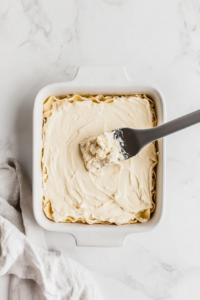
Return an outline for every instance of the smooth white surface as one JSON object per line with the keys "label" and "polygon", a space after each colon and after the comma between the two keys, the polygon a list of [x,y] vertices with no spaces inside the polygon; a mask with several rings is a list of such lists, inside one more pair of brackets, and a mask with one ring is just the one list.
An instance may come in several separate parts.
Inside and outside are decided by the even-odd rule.
{"label": "smooth white surface", "polygon": [[[32,140],[32,109],[35,96],[42,87],[50,83],[72,79],[78,66],[84,64],[124,64],[131,79],[136,85],[145,82],[149,85],[155,85],[163,92],[166,101],[168,120],[172,119],[200,108],[200,67],[199,62],[200,40],[200,22],[199,13],[200,1],[190,0],[141,0],[113,0],[81,1],[53,0],[23,1],[11,0],[0,2],[0,86],[1,90],[0,131],[0,160],[4,161],[6,157],[15,156],[25,168],[31,178]],[[103,299],[172,300],[200,300],[200,240],[199,236],[200,220],[200,191],[199,187],[200,177],[200,125],[196,125],[167,138],[166,214],[160,227],[148,233],[136,234],[128,237],[123,248],[80,248],[75,246],[74,238],[64,233],[45,233],[50,249],[57,243],[57,248],[66,250],[70,256],[76,258],[90,269],[99,287]],[[7,277],[0,278],[1,300],[8,300]]]}
{"label": "smooth white surface", "polygon": [[143,86],[137,87],[129,80],[124,67],[114,66],[83,66],[78,69],[76,77],[71,81],[64,83],[56,83],[45,87],[38,92],[35,100],[33,112],[33,209],[36,220],[44,229],[59,232],[66,232],[71,234],[75,237],[77,246],[93,246],[110,247],[123,246],[125,239],[128,234],[146,232],[153,229],[160,224],[164,214],[165,190],[165,170],[166,160],[164,139],[158,141],[159,161],[157,168],[157,181],[156,190],[157,194],[156,201],[156,209],[152,217],[149,222],[143,223],[132,224],[121,226],[115,226],[95,224],[88,226],[84,224],[57,223],[53,222],[46,218],[42,210],[42,189],[41,166],[42,138],[43,107],[44,99],[51,95],[59,96],[65,94],[70,94],[74,92],[78,93],[111,94],[125,94],[144,93],[151,97],[154,101],[159,125],[166,121],[166,111],[164,99],[161,93],[154,88]]}

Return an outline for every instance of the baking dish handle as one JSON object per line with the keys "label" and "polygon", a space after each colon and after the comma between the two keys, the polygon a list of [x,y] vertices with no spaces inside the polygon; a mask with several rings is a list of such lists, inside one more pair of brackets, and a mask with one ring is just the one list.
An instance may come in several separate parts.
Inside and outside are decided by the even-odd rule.
{"label": "baking dish handle", "polygon": [[[112,232],[108,233],[102,232],[84,232],[80,231],[72,234],[74,237],[76,241],[76,245],[82,247],[122,247],[124,244],[127,234],[128,233],[121,233],[121,234],[116,231],[116,233]],[[108,225],[111,226],[113,225]]]}
{"label": "baking dish handle", "polygon": [[71,83],[75,84],[76,85],[110,85],[125,86],[131,83],[131,81],[128,76],[127,73],[126,68],[123,66],[111,65],[98,65],[94,66],[80,66],[78,69],[75,77]]}

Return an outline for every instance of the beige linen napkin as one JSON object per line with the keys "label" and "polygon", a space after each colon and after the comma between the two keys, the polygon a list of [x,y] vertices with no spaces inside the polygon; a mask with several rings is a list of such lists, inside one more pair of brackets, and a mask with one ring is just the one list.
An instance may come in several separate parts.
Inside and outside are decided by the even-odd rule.
{"label": "beige linen napkin", "polygon": [[10,288],[10,300],[41,300],[45,299],[52,300],[95,300],[99,299],[98,293],[96,288],[86,269],[80,264],[68,257],[66,253],[48,251],[44,237],[44,231],[35,221],[32,210],[32,203],[30,185],[24,172],[16,160],[10,158],[7,162],[0,165],[0,276],[6,274],[12,274]]}

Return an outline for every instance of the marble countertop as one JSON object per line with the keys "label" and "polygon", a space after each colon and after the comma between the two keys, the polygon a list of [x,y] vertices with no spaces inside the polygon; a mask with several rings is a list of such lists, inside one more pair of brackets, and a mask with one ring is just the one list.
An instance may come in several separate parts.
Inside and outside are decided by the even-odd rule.
{"label": "marble countertop", "polygon": [[[156,85],[165,96],[168,120],[172,119],[200,108],[200,0],[141,0],[88,0],[84,1],[44,0],[12,0],[0,2],[0,104],[0,162],[11,156],[17,158],[31,178],[32,144],[32,112],[35,95],[44,86],[50,83],[71,80],[75,75],[79,65],[111,64],[124,65],[130,78],[135,84]],[[176,300],[200,299],[200,183],[200,125],[196,125],[167,138],[166,199],[166,210],[163,222],[153,231],[141,234],[134,234],[127,237],[124,247],[114,248],[82,248],[76,246],[74,238],[67,234],[45,232],[49,247],[64,250],[87,267],[91,272],[98,286],[103,299]],[[0,277],[1,300],[8,300],[9,276]]]}

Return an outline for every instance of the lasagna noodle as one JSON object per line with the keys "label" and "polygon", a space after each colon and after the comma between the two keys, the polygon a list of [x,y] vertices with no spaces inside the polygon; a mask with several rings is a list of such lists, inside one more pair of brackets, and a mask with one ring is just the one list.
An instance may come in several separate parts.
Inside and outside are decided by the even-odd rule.
{"label": "lasagna noodle", "polygon": [[[83,140],[91,136],[121,127],[148,128],[155,126],[157,122],[154,107],[154,102],[145,95],[108,96],[98,95],[79,95],[75,94],[61,97],[50,96],[43,104],[43,131],[42,167],[43,201],[43,210],[46,217],[53,221],[60,222],[77,222],[91,224],[97,223],[108,224],[117,224],[117,225],[148,221],[155,208],[156,190],[155,192],[157,155],[156,150],[155,143],[148,144],[136,157],[113,166],[109,166],[103,170],[103,174],[99,175],[90,174],[85,168],[78,144]],[[63,155],[58,148],[59,142],[65,152],[63,157],[68,156],[68,160],[64,160],[70,165],[62,165],[59,160],[59,156]],[[123,110],[126,115],[126,119],[117,122]],[[73,160],[73,154],[75,151],[79,161],[78,166]],[[87,121],[81,113],[84,108],[88,115]],[[140,168],[140,163],[143,169],[138,171],[140,177],[137,177],[137,167]],[[110,112],[114,119],[110,119],[107,114]],[[146,122],[140,121],[140,116],[146,119]],[[138,125],[133,121],[138,118],[139,122]],[[144,168],[143,164],[143,160],[147,160]],[[120,189],[117,187],[116,182],[120,185]],[[84,185],[85,191],[80,188]],[[72,145],[78,149],[72,149]],[[128,191],[125,196],[124,190]],[[72,188],[74,183],[76,189]],[[65,131],[60,129],[65,127]],[[109,178],[109,182],[104,181]],[[98,121],[101,124],[97,126]],[[88,182],[83,179],[87,178]],[[67,169],[71,166],[71,170]],[[61,184],[57,184],[60,180]]]}

